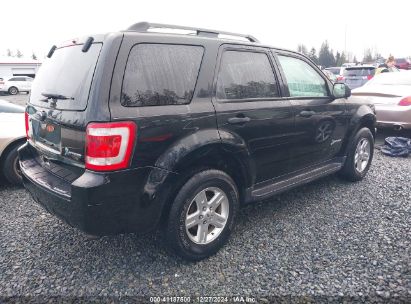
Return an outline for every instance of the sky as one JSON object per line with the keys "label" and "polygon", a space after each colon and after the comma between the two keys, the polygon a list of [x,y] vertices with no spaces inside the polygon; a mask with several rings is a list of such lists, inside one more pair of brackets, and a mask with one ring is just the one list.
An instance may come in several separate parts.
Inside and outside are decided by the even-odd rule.
{"label": "sky", "polygon": [[333,50],[346,51],[356,56],[359,61],[363,58],[365,48],[369,48],[385,57],[391,54],[397,58],[411,56],[411,43],[409,39],[410,23],[407,15],[411,10],[411,1],[399,0],[383,1],[361,0],[345,0],[341,1],[313,0],[308,1],[286,0],[275,1],[209,0],[200,1],[172,0],[167,1],[159,0],[144,1],[132,0],[81,0],[21,0],[17,1],[2,1],[0,19],[0,56],[5,56],[8,48],[15,52],[18,48],[28,58],[34,52],[40,59],[44,57],[52,45],[72,38],[121,30],[137,22],[144,21],[200,27],[247,34],[257,37],[261,42],[272,46],[296,50],[298,44],[304,44],[309,49],[314,46],[318,51],[323,41],[327,40]]}

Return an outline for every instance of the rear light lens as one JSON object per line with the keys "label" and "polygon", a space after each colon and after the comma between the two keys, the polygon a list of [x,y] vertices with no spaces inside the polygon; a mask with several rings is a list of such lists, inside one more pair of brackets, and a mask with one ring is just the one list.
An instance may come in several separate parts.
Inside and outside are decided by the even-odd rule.
{"label": "rear light lens", "polygon": [[344,79],[344,77],[342,76],[338,76],[337,79],[337,81],[343,81]]}
{"label": "rear light lens", "polygon": [[370,80],[374,77],[372,75],[368,75],[367,78],[369,80]]}
{"label": "rear light lens", "polygon": [[398,105],[401,106],[411,106],[411,96],[407,97],[406,97],[401,100],[400,101]]}
{"label": "rear light lens", "polygon": [[86,142],[85,165],[87,169],[98,171],[111,171],[125,169],[129,167],[135,141],[137,128],[136,124],[133,122],[114,122],[112,123],[91,123],[87,126],[86,135]]}

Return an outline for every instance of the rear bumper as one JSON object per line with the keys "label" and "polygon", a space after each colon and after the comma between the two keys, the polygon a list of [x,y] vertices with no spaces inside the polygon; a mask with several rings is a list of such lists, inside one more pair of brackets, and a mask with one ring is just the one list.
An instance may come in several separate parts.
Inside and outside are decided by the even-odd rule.
{"label": "rear bumper", "polygon": [[20,163],[23,175],[23,184],[30,193],[34,200],[50,213],[58,217],[70,225],[77,228],[86,233],[94,235],[105,235],[129,232],[146,232],[155,228],[160,218],[164,202],[157,199],[145,190],[152,181],[151,175],[166,175],[171,173],[162,169],[148,167],[110,173],[98,173],[86,170],[82,175],[70,181],[70,176],[64,179],[54,174],[42,166],[37,160],[30,145],[26,144],[19,149]]}
{"label": "rear bumper", "polygon": [[411,106],[386,105],[376,105],[377,127],[400,127],[404,129],[411,129]]}

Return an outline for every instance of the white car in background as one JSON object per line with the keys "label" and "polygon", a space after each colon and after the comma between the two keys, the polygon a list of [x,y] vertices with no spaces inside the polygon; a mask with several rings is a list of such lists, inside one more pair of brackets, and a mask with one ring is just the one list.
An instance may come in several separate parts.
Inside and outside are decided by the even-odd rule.
{"label": "white car in background", "polygon": [[410,71],[381,73],[377,75],[361,87],[352,90],[352,96],[363,98],[367,101],[372,103],[375,105],[377,120],[377,126],[380,127],[392,128],[396,130],[411,130],[411,69]]}
{"label": "white car in background", "polygon": [[6,180],[12,184],[20,184],[22,179],[19,165],[17,149],[26,142],[25,115],[25,108],[21,106],[15,105],[3,100],[0,100],[0,173]]}
{"label": "white car in background", "polygon": [[25,92],[29,93],[31,91],[32,81],[33,83],[33,78],[26,76],[14,76],[10,77],[0,77],[0,92],[5,92],[14,95],[18,94],[20,92]]}

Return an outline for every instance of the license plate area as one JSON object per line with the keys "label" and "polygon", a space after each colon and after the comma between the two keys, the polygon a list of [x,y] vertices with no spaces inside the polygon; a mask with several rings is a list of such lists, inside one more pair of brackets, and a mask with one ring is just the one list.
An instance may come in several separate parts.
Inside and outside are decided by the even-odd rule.
{"label": "license plate area", "polygon": [[36,143],[47,147],[57,151],[57,152],[61,152],[61,127],[55,124],[46,122],[41,122],[36,120],[32,120],[33,138]]}

